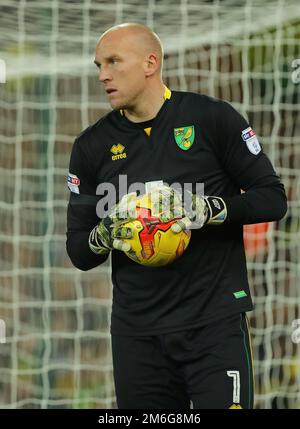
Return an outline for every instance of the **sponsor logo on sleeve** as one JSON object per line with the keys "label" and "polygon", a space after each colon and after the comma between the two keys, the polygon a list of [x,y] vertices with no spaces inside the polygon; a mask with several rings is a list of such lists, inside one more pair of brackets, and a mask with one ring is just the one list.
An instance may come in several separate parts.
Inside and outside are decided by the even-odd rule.
{"label": "sponsor logo on sleeve", "polygon": [[72,193],[80,194],[79,188],[80,184],[80,180],[76,175],[69,173],[68,176],[67,181],[68,187]]}
{"label": "sponsor logo on sleeve", "polygon": [[250,127],[246,128],[248,129],[243,130],[241,135],[243,140],[246,142],[248,149],[252,154],[256,155],[261,151],[261,147],[254,130]]}

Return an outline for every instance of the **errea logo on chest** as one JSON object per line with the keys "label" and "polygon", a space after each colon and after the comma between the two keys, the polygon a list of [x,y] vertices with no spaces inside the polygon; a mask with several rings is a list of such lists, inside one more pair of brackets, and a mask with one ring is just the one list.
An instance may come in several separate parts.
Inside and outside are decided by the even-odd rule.
{"label": "errea logo on chest", "polygon": [[115,144],[112,146],[110,150],[113,155],[112,156],[112,160],[114,161],[125,158],[127,157],[126,152],[124,152],[125,147],[122,144],[118,143],[117,145]]}

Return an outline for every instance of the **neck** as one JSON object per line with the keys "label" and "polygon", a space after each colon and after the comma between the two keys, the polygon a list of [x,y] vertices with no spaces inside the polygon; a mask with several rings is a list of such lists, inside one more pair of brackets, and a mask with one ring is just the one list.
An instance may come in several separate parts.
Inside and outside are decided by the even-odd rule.
{"label": "neck", "polygon": [[164,103],[165,99],[164,98],[165,88],[164,83],[160,82],[155,86],[149,86],[139,97],[139,99],[133,107],[129,107],[124,110],[124,113],[127,118],[128,119],[133,122],[143,122],[154,118],[157,114]]}

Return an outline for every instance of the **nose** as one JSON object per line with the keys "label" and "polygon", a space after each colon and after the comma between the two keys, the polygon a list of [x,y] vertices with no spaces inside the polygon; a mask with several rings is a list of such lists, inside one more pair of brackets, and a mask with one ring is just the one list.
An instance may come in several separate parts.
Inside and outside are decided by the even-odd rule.
{"label": "nose", "polygon": [[99,80],[100,82],[104,82],[112,79],[111,78],[111,77],[109,73],[107,68],[103,66],[102,66],[100,70],[99,71]]}

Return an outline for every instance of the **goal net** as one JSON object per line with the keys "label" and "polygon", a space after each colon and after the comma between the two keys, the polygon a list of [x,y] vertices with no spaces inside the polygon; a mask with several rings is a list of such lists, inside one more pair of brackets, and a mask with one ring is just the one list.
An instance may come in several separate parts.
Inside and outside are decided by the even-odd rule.
{"label": "goal net", "polygon": [[111,303],[110,262],[89,272],[81,272],[72,266],[65,252],[66,208],[68,197],[66,182],[70,152],[75,136],[109,110],[93,61],[94,48],[99,35],[114,24],[131,21],[148,24],[160,35],[165,47],[164,79],[169,88],[198,92],[228,100],[250,121],[285,184],[289,200],[289,212],[281,222],[245,227],[245,237],[250,281],[256,309],[249,315],[252,327],[255,374],[256,408],[300,408],[300,344],[295,333],[300,313],[299,263],[300,249],[299,217],[300,115],[299,111],[300,91],[299,76],[292,66],[294,60],[300,58],[300,15],[299,0],[117,0],[2,0],[0,8],[0,81],[6,83],[0,83],[0,247],[0,408],[116,408],[113,381],[109,330]]}

